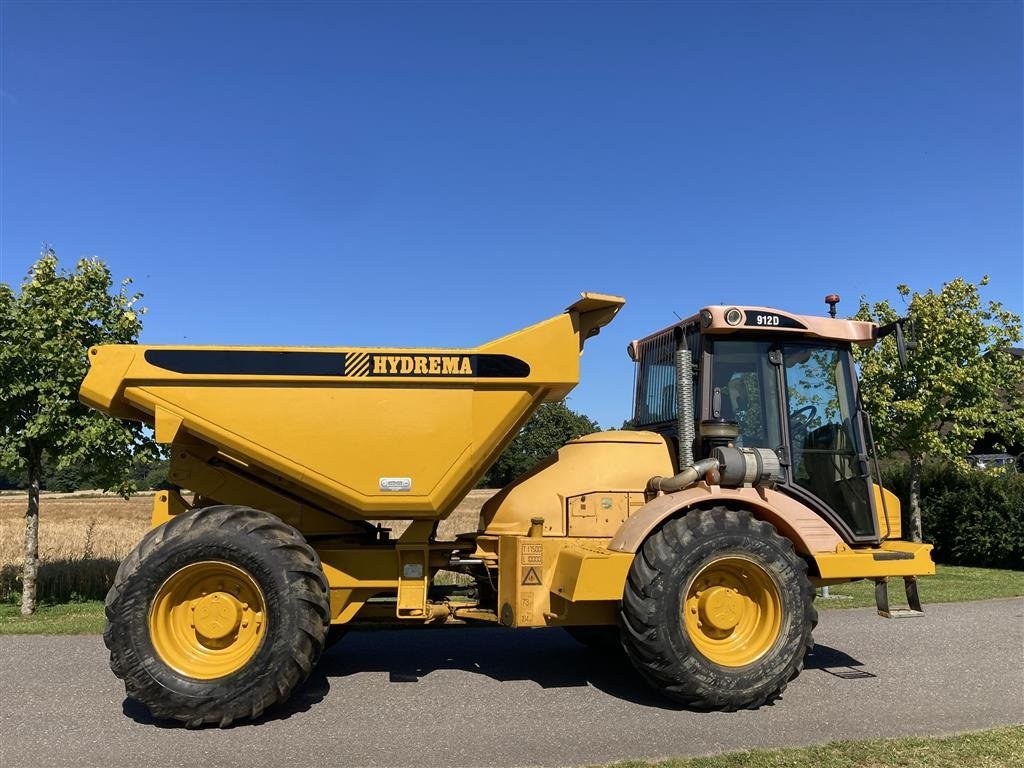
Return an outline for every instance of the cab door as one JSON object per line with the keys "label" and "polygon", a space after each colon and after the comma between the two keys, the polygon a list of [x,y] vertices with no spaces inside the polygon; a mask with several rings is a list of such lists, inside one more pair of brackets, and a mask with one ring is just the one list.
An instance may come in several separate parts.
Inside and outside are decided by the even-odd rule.
{"label": "cab door", "polygon": [[779,344],[785,406],[784,410],[789,464],[787,475],[788,491],[812,507],[825,511],[845,538],[852,542],[877,541],[879,536],[867,454],[857,407],[856,382],[851,354],[848,347],[799,342]]}
{"label": "cab door", "polygon": [[705,340],[704,370],[711,370],[704,383],[704,418],[736,422],[738,429],[736,447],[765,448],[776,451],[785,469],[785,480],[778,488],[818,512],[849,543],[876,542],[879,536],[865,445],[858,416],[852,358],[848,346],[780,339],[744,338],[739,335]]}

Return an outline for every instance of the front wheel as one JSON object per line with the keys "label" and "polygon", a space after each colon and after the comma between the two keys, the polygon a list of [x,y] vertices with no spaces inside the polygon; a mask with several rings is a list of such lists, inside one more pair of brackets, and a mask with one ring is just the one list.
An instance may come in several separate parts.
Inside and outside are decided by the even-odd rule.
{"label": "front wheel", "polygon": [[182,721],[191,727],[213,722],[223,727],[237,720],[259,717],[264,710],[287,699],[295,687],[307,677],[323,649],[329,621],[328,586],[317,555],[296,530],[268,513],[238,506],[213,506],[186,513],[149,532],[121,565],[107,597],[104,638],[113,672],[124,681],[127,695],[145,705],[155,717]]}
{"label": "front wheel", "polygon": [[623,643],[629,657],[645,679],[670,698],[697,709],[733,710],[758,707],[777,698],[802,668],[804,655],[813,648],[812,630],[817,618],[804,562],[794,551],[790,541],[780,536],[770,524],[755,519],[748,511],[716,508],[691,512],[667,523],[647,539],[633,561],[626,584],[620,615]]}

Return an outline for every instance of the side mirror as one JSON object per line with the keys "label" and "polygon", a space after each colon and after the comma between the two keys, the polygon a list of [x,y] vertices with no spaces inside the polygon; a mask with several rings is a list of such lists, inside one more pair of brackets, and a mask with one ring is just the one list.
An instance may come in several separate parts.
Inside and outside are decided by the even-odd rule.
{"label": "side mirror", "polygon": [[898,321],[896,326],[897,344],[898,354],[901,366],[905,368],[908,364],[908,354],[912,353],[917,349],[916,333],[913,318],[906,317]]}
{"label": "side mirror", "polygon": [[898,322],[895,327],[895,333],[898,356],[901,367],[906,368],[908,364],[908,357],[905,337],[904,335],[902,323]]}
{"label": "side mirror", "polygon": [[901,367],[906,368],[909,360],[909,356],[917,347],[916,334],[913,321],[910,317],[899,319],[876,330],[875,338],[880,339],[893,333],[895,333],[898,356]]}

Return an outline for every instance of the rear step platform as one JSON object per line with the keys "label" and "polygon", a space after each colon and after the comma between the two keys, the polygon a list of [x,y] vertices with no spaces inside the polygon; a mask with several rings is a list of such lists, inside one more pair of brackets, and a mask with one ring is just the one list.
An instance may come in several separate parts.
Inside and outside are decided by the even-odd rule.
{"label": "rear step platform", "polygon": [[903,576],[908,606],[904,608],[890,608],[888,593],[888,578],[876,578],[875,594],[877,610],[879,615],[885,618],[912,618],[919,617],[924,615],[919,595],[916,576]]}

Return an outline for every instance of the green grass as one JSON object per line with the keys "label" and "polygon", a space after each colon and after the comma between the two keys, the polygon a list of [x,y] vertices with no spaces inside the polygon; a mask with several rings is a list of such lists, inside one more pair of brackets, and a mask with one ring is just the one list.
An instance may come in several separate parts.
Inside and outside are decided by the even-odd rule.
{"label": "green grass", "polygon": [[[969,601],[987,599],[1013,597],[1024,595],[1024,571],[938,565],[935,576],[919,577],[919,592],[925,611],[928,604]],[[875,605],[873,581],[861,581],[848,584],[830,586],[831,599],[818,599],[815,604],[819,609],[836,608],[871,607]],[[899,605],[905,602],[902,578],[892,578],[889,582],[890,605]]]}
{"label": "green grass", "polygon": [[797,749],[759,750],[730,753],[709,757],[670,760],[661,762],[631,761],[615,763],[605,768],[889,768],[1007,768],[1024,765],[1024,726],[1015,726],[939,738],[906,738],[889,740],[845,741]]}
{"label": "green grass", "polygon": [[102,632],[104,622],[103,601],[88,601],[84,602],[40,606],[34,615],[26,617],[20,616],[20,606],[13,604],[0,604],[0,635],[21,634],[44,634],[55,635],[94,634]]}

